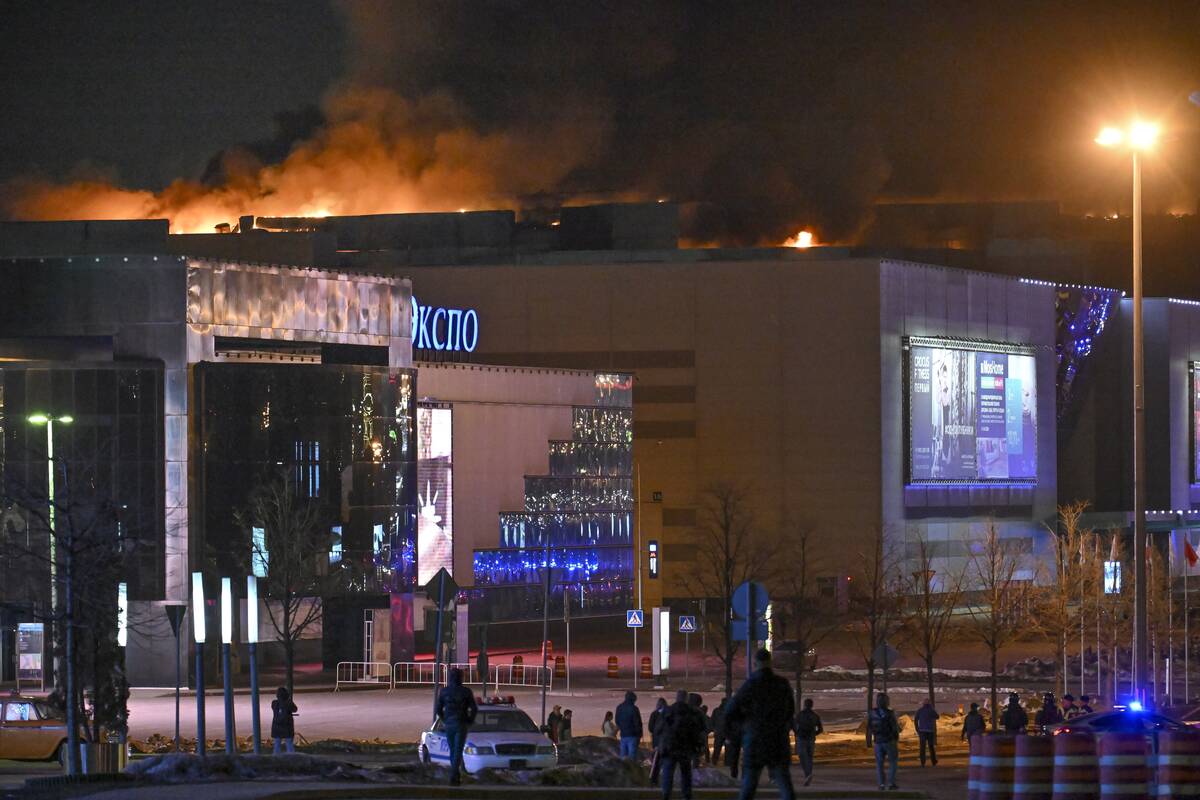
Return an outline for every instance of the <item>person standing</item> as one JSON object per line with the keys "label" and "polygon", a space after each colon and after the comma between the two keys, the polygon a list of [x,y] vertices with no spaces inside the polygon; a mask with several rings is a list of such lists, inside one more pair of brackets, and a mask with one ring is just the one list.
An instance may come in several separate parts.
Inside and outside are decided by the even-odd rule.
{"label": "person standing", "polygon": [[1013,735],[1025,734],[1028,724],[1028,715],[1021,706],[1018,695],[1014,692],[1009,695],[1008,702],[1000,720],[1006,734]]}
{"label": "person standing", "polygon": [[725,720],[728,698],[722,698],[718,705],[714,710],[712,716],[713,740],[713,745],[711,757],[711,763],[714,765],[720,763],[720,758],[725,742]]}
{"label": "person standing", "polygon": [[1053,693],[1048,692],[1043,695],[1043,704],[1041,709],[1035,714],[1035,724],[1039,732],[1043,734],[1048,734],[1051,728],[1063,722],[1062,714],[1057,704]]}
{"label": "person standing", "polygon": [[560,726],[560,742],[566,742],[572,739],[572,725],[573,713],[571,709],[566,709],[563,713],[563,717]]}
{"label": "person standing", "polygon": [[1081,715],[1094,713],[1094,709],[1091,705],[1089,695],[1081,695],[1079,708]]}
{"label": "person standing", "polygon": [[551,741],[557,744],[559,741],[560,731],[563,717],[560,705],[555,705],[547,718],[547,734]]}
{"label": "person standing", "polygon": [[1063,695],[1062,709],[1063,721],[1069,721],[1083,713],[1075,703],[1074,696],[1068,693]]}
{"label": "person standing", "polygon": [[[869,717],[869,725],[873,738],[878,782],[880,790],[888,789],[893,790],[897,789],[896,778],[898,759],[899,724],[894,713],[890,708],[890,699],[886,693],[878,693],[876,704]],[[885,764],[887,768],[885,781]]]}
{"label": "person standing", "polygon": [[650,715],[647,726],[651,735],[652,759],[650,779],[651,785],[657,784],[659,778],[661,767],[663,735],[664,729],[664,713],[668,706],[665,698],[659,697],[656,703],[655,709]]}
{"label": "person standing", "polygon": [[614,714],[611,710],[606,712],[601,728],[601,735],[606,738],[618,738],[618,730],[614,718]]}
{"label": "person standing", "polygon": [[922,768],[926,763],[926,750],[928,749],[930,759],[933,766],[937,765],[936,743],[937,731],[937,720],[941,717],[933,705],[931,700],[927,698],[915,715],[915,724],[919,739],[919,758]]}
{"label": "person standing", "polygon": [[708,746],[709,722],[702,703],[702,698],[700,694],[691,692],[688,696],[688,702],[698,716],[701,724],[700,746],[696,751],[692,761],[693,770],[698,769],[700,765],[702,754],[707,755]]}
{"label": "person standing", "polygon": [[985,733],[986,723],[980,712],[978,703],[972,703],[969,711],[965,718],[964,718],[960,740],[967,741],[969,746],[973,737],[981,735]]}
{"label": "person standing", "polygon": [[439,691],[435,711],[437,717],[441,719],[450,751],[450,785],[457,786],[461,781],[462,755],[470,726],[474,721],[478,711],[473,692],[462,684],[463,677],[461,668],[456,667],[449,670],[446,686]]}
{"label": "person standing", "polygon": [[790,745],[788,735],[795,718],[794,698],[789,680],[775,674],[771,668],[771,653],[763,648],[755,654],[755,672],[743,684],[731,699],[726,712],[726,718],[741,721],[745,755],[740,800],[751,800],[756,796],[758,780],[763,769],[767,769],[783,800],[793,800],[794,794],[790,773]]}
{"label": "person standing", "polygon": [[812,698],[805,698],[802,710],[797,714],[795,725],[797,755],[804,775],[804,786],[810,785],[812,780],[815,745],[815,738],[824,732],[821,718],[813,709],[814,702]]}
{"label": "person standing", "polygon": [[294,735],[294,715],[298,713],[297,707],[293,701],[291,695],[285,687],[278,687],[276,695],[276,699],[271,702],[272,713],[271,734],[274,741],[273,754],[280,754],[286,747],[286,752],[295,754]]}
{"label": "person standing", "polygon": [[727,704],[724,724],[725,730],[725,743],[726,747],[725,764],[730,767],[731,777],[738,778],[741,758],[743,733],[743,726],[741,721],[730,716]]}
{"label": "person standing", "polygon": [[637,698],[635,692],[629,691],[625,694],[624,702],[616,708],[615,720],[620,738],[620,757],[628,759],[636,758],[641,739],[643,735],[643,723],[640,710],[636,704]]}
{"label": "person standing", "polygon": [[682,797],[686,800],[692,798],[692,764],[701,747],[704,734],[704,723],[697,709],[690,704],[686,690],[680,689],[676,695],[676,702],[666,709],[663,716],[661,784],[663,800],[669,800],[673,786],[674,774],[677,766],[680,772]]}

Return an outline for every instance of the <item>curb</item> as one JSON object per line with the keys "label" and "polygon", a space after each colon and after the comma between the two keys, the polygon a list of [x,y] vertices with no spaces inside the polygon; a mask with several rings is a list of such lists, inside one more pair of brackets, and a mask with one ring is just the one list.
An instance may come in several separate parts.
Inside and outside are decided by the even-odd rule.
{"label": "curb", "polygon": [[[441,785],[365,786],[351,790],[343,785],[336,788],[286,790],[265,796],[260,800],[323,800],[353,796],[357,798],[392,798],[398,800],[423,800],[427,798],[495,800],[512,800],[517,797],[533,796],[541,800],[583,800],[615,798],[627,798],[631,800],[659,800],[662,794],[660,789],[648,787],[627,787],[493,786],[470,786],[452,787]],[[876,789],[861,789],[813,790],[809,788],[797,792],[797,796],[819,800],[856,800],[860,798],[889,798],[893,800],[927,800],[928,794],[917,791],[880,791]],[[739,787],[721,788],[695,788],[692,794],[698,798],[733,798],[739,795]],[[778,797],[779,792],[773,786],[760,788],[757,796]]]}

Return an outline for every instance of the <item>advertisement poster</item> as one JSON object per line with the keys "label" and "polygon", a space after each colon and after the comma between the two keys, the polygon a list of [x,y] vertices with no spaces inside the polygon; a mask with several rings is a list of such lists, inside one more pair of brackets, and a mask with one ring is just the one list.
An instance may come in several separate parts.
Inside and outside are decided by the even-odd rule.
{"label": "advertisement poster", "polygon": [[419,405],[417,412],[418,444],[418,462],[417,467],[419,508],[417,538],[418,585],[425,585],[443,566],[453,576],[453,468],[452,461],[453,443],[452,430],[453,410],[446,406]]}
{"label": "advertisement poster", "polygon": [[18,674],[18,683],[27,682],[42,684],[44,680],[43,663],[44,641],[44,623],[19,623],[17,634]]}
{"label": "advertisement poster", "polygon": [[910,474],[911,481],[1029,480],[1036,479],[1036,360],[1031,354],[977,350],[948,343],[944,346],[912,345],[909,358]]}
{"label": "advertisement poster", "polygon": [[1193,397],[1192,412],[1193,418],[1192,425],[1193,447],[1193,468],[1192,483],[1200,483],[1200,364],[1192,362],[1192,385]]}

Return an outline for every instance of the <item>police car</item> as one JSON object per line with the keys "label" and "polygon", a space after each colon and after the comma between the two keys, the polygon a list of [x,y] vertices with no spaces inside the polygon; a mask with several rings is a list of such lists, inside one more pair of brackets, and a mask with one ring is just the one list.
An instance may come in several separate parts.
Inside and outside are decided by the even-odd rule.
{"label": "police car", "polygon": [[[517,707],[512,697],[491,699],[479,703],[477,716],[468,733],[463,754],[463,767],[469,774],[484,769],[543,769],[556,766],[558,758],[556,745],[538,727],[528,715]],[[421,734],[418,750],[422,762],[449,764],[450,756],[448,740],[439,717],[430,728]]]}

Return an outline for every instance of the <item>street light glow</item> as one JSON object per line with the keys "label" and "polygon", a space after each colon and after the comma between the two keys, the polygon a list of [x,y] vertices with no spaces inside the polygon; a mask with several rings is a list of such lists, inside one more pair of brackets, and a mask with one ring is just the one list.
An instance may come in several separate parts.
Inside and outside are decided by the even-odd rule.
{"label": "street light glow", "polygon": [[1099,132],[1094,141],[1104,147],[1111,148],[1126,146],[1130,149],[1138,151],[1147,151],[1153,149],[1160,134],[1160,129],[1157,124],[1136,120],[1129,127],[1128,132],[1116,127],[1105,127]]}
{"label": "street light glow", "polygon": [[53,422],[57,422],[63,424],[69,424],[74,421],[72,416],[68,415],[64,415],[57,417],[51,417],[48,415],[39,413],[26,417],[28,422],[35,425],[45,425]]}
{"label": "street light glow", "polygon": [[43,425],[49,423],[49,417],[44,414],[35,414],[28,417],[28,422],[37,425]]}
{"label": "street light glow", "polygon": [[232,633],[233,629],[232,618],[233,613],[232,604],[231,578],[227,577],[222,577],[221,600],[221,619],[222,643],[227,645],[232,643]]}
{"label": "street light glow", "polygon": [[1120,129],[1113,127],[1104,127],[1099,134],[1095,139],[1095,143],[1105,147],[1114,147],[1122,143],[1124,139],[1124,134]]}

